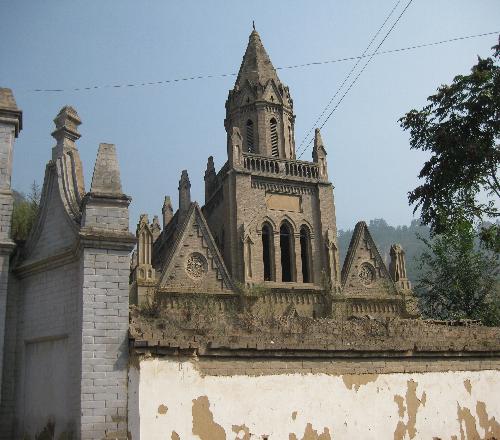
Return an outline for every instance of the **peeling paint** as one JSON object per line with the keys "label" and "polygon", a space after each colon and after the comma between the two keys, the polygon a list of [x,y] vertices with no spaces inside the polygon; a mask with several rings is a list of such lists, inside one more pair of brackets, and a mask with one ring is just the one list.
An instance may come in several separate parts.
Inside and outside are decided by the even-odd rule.
{"label": "peeling paint", "polygon": [[[500,370],[470,371],[451,371],[444,373],[380,374],[374,382],[361,385],[357,393],[354,379],[350,389],[340,374],[294,374],[289,372],[288,363],[275,360],[266,362],[256,361],[253,370],[283,371],[281,375],[248,376],[245,370],[231,370],[231,360],[213,360],[213,371],[234,371],[232,376],[206,375],[202,377],[196,367],[196,362],[173,360],[162,359],[141,361],[141,370],[132,369],[131,386],[136,392],[139,417],[128,418],[134,438],[180,440],[263,440],[266,436],[270,440],[318,440],[372,438],[403,440],[429,439],[454,440],[491,439],[493,434],[497,435],[500,416],[496,386],[500,379]],[[467,437],[466,424],[462,421],[462,438],[457,417],[457,403],[470,409],[471,416],[467,421],[471,435]],[[167,415],[159,415],[158,408],[161,403],[168,408]],[[303,369],[309,371],[313,361],[304,361]],[[471,385],[471,395],[467,392],[464,383],[468,379]],[[354,370],[350,374],[364,375]],[[469,415],[464,409],[463,418]]]}
{"label": "peeling paint", "polygon": [[200,440],[226,440],[226,434],[224,429],[218,424],[214,420],[212,412],[210,410],[210,404],[207,396],[201,396],[196,399],[193,399],[192,412],[192,433],[199,436]]}
{"label": "peeling paint", "polygon": [[352,390],[354,386],[356,393],[362,385],[366,385],[371,382],[375,382],[378,378],[378,374],[344,374],[342,377],[344,383],[347,388]]}
{"label": "peeling paint", "polygon": [[476,410],[481,428],[485,430],[485,438],[490,439],[500,439],[500,424],[496,421],[495,417],[489,418],[485,403],[479,400],[476,405]]}
{"label": "peeling paint", "polygon": [[232,425],[232,428],[233,432],[237,434],[235,440],[250,440],[250,431],[248,427],[243,424],[244,425]]}
{"label": "peeling paint", "polygon": [[[471,414],[470,409],[465,407],[461,408],[457,401],[457,415],[460,427],[461,440],[472,439],[479,439],[480,437],[477,429],[475,417]],[[464,425],[465,427],[465,433],[464,430]]]}
{"label": "peeling paint", "polygon": [[470,439],[478,439],[483,438],[488,440],[495,439],[500,439],[500,425],[496,420],[494,416],[490,418],[484,402],[478,401],[476,404],[476,413],[478,417],[479,426],[484,430],[484,436],[480,435],[477,428],[476,419],[468,407],[460,407],[457,401],[457,415],[460,426],[460,430],[461,440]]}
{"label": "peeling paint", "polygon": [[470,395],[471,393],[472,387],[471,383],[469,379],[465,379],[463,383],[465,388]]}
{"label": "peeling paint", "polygon": [[157,409],[158,414],[163,415],[165,415],[167,413],[168,409],[167,405],[161,404],[158,406],[158,411]]}
{"label": "peeling paint", "polygon": [[403,397],[399,395],[395,395],[394,397],[394,401],[398,406],[398,414],[400,418],[403,418],[406,410],[406,408],[404,404],[404,399]]}
{"label": "peeling paint", "polygon": [[407,420],[406,424],[401,420],[399,420],[394,433],[394,440],[403,440],[407,432],[410,439],[415,438],[417,432],[416,427],[416,418],[419,406],[425,406],[426,402],[426,394],[424,390],[419,400],[416,394],[418,383],[411,379],[407,381],[407,389],[405,397],[406,399],[406,408],[404,407],[404,403],[402,397],[398,395],[394,396],[394,400],[397,404],[399,417],[402,419],[406,411],[407,415]]}
{"label": "peeling paint", "polygon": [[[324,426],[323,433],[317,434],[319,433],[315,430],[314,430],[311,423],[308,423],[304,432],[304,434],[301,440],[331,440],[330,432],[328,428]],[[298,440],[296,435],[294,433],[290,433],[289,436],[289,440]]]}

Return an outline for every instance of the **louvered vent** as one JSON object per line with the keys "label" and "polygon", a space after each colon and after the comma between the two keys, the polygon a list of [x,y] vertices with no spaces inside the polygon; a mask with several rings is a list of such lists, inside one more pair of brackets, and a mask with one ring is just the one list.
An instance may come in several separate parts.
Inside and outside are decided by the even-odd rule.
{"label": "louvered vent", "polygon": [[251,153],[255,153],[254,146],[254,139],[253,122],[250,120],[248,120],[246,126],[246,133],[247,151]]}
{"label": "louvered vent", "polygon": [[278,141],[277,124],[276,120],[274,118],[270,120],[271,134],[272,155],[272,156],[277,157],[279,157]]}

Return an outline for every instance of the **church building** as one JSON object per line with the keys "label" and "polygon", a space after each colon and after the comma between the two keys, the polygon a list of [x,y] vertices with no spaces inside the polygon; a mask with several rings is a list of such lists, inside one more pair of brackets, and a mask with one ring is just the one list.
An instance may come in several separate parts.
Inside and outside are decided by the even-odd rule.
{"label": "church building", "polygon": [[[147,215],[142,215],[137,228],[138,245],[132,268],[132,296],[139,305],[152,293],[162,295],[194,292],[233,295],[242,289],[260,288],[279,296],[285,295],[302,316],[327,316],[332,311],[322,308],[324,290],[337,294],[344,292],[354,298],[348,305],[351,314],[374,313],[390,316],[407,314],[404,298],[406,293],[410,296],[410,285],[406,275],[404,252],[400,246],[393,247],[391,266],[399,271],[390,275],[364,222],[357,226],[344,268],[340,270],[333,186],[328,177],[327,153],[320,131],[316,129],[311,162],[296,159],[293,101],[288,87],[281,82],[256,30],[252,30],[234,87],[229,92],[226,104],[227,161],[218,172],[215,168],[213,157],[208,157],[205,175],[205,202],[202,207],[191,201],[188,171],[182,171],[179,183],[179,207],[174,216],[170,198],[166,196],[162,210],[163,218],[162,227],[156,216],[150,224]],[[345,294],[336,308],[346,307]]]}
{"label": "church building", "polygon": [[384,262],[364,221],[357,223],[342,269],[338,246],[333,186],[328,175],[327,148],[316,129],[311,161],[297,160],[294,107],[290,91],[280,80],[256,30],[252,30],[236,81],[226,100],[227,162],[217,171],[210,156],[204,173],[205,199],[202,205],[191,199],[188,171],[180,171],[178,209],[173,208],[169,195],[158,194],[160,216],[140,215],[135,235],[129,231],[129,197],[122,185],[117,146],[107,143],[99,144],[90,187],[86,187],[79,151],[81,117],[71,105],[64,106],[54,118],[54,146],[49,149],[38,215],[26,241],[13,241],[11,230],[14,201],[11,183],[14,144],[23,127],[23,113],[18,107],[12,90],[0,87],[0,440],[278,440],[499,438],[500,328],[489,328],[470,321],[446,322],[421,318],[407,276],[404,250],[397,243],[390,248],[390,261]]}

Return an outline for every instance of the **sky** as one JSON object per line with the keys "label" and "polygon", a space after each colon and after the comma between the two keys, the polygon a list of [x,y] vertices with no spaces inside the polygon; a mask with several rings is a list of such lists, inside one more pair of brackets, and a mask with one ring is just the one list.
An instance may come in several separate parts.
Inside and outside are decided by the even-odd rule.
{"label": "sky", "polygon": [[[86,187],[89,191],[96,153],[100,142],[116,143],[124,192],[132,197],[130,226],[134,229],[140,213],[160,214],[164,195],[170,195],[177,207],[177,186],[183,168],[190,172],[192,199],[204,204],[204,173],[208,156],[213,155],[217,170],[226,162],[225,101],[236,77],[231,75],[154,85],[73,91],[74,88],[150,82],[237,72],[254,22],[275,68],[360,55],[394,6],[397,0],[360,0],[300,1],[296,0],[208,1],[107,1],[14,1],[0,0],[0,87],[10,87],[23,114],[23,129],[15,144],[12,186],[27,193],[33,180],[42,185],[45,165],[51,156],[53,119],[63,105],[72,105],[83,120],[78,146],[84,166]],[[455,75],[468,72],[479,56],[488,57],[498,37],[491,35],[374,57],[321,131],[328,155],[329,176],[334,186],[338,229],[352,228],[357,221],[383,217],[392,225],[410,224],[414,209],[407,204],[407,193],[418,185],[418,175],[427,155],[409,148],[409,135],[399,127],[398,119],[413,108],[421,109],[440,84],[450,83]],[[496,0],[414,0],[379,50],[389,50],[500,30],[500,2]],[[289,86],[296,116],[296,145],[299,146],[356,61],[345,61],[277,71],[282,82]],[[402,0],[373,47],[379,43],[408,1]],[[34,89],[63,89],[63,92],[35,92]],[[310,145],[300,159],[311,160]]]}

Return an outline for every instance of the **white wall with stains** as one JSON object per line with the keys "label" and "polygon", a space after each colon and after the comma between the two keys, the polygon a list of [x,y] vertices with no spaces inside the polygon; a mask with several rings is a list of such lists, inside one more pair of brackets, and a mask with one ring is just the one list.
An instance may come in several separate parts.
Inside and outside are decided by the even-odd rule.
{"label": "white wall with stains", "polygon": [[[459,439],[500,438],[500,370],[415,373],[365,374],[341,375],[299,372],[298,368],[291,368],[289,374],[282,368],[275,369],[276,360],[268,373],[236,374],[224,369],[217,373],[209,372],[196,360],[177,361],[171,358],[146,358],[130,368],[129,381],[129,429],[133,440],[180,439],[222,440],[226,439],[311,440],[352,439]],[[284,367],[290,364],[283,362]]]}

